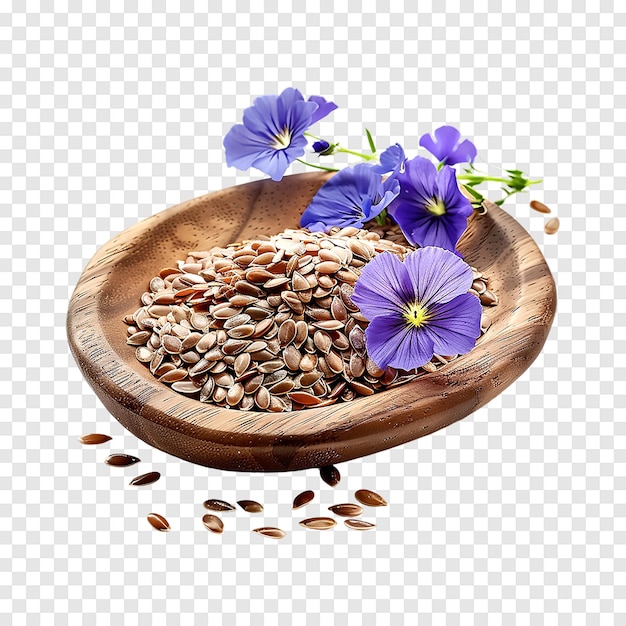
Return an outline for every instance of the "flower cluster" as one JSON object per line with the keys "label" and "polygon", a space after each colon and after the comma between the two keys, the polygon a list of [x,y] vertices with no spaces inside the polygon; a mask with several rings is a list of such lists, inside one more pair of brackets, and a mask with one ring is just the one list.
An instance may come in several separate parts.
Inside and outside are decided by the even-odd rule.
{"label": "flower cluster", "polygon": [[[242,169],[257,168],[279,182],[293,161],[336,173],[319,190],[302,215],[300,225],[308,230],[329,232],[332,227],[363,227],[372,219],[383,225],[388,218],[395,221],[410,244],[419,248],[401,261],[391,253],[380,254],[367,264],[355,286],[354,301],[369,321],[366,333],[368,354],[380,368],[390,366],[408,370],[425,364],[435,354],[463,354],[471,349],[480,333],[481,307],[476,297],[467,293],[472,283],[472,272],[455,248],[474,210],[481,207],[484,199],[476,187],[487,181],[501,182],[506,196],[495,203],[502,204],[509,196],[541,181],[531,181],[518,170],[506,170],[506,176],[494,177],[480,173],[473,165],[477,152],[475,145],[454,127],[444,126],[420,137],[419,144],[435,157],[436,163],[422,156],[407,157],[402,146],[395,142],[378,155],[371,132],[365,130],[371,154],[347,149],[334,142],[311,134],[308,129],[338,107],[320,96],[310,96],[307,101],[297,89],[287,88],[279,96],[261,96],[243,113],[243,123],[234,126],[224,138],[227,165]],[[302,161],[309,138],[314,140],[310,150],[320,158],[343,152],[359,157],[362,162],[342,170]],[[464,164],[464,171],[460,172],[452,166]]]}

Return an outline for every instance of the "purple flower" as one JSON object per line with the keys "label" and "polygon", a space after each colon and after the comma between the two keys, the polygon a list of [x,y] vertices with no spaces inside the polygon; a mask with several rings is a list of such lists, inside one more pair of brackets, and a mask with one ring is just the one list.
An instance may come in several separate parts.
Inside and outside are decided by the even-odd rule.
{"label": "purple flower", "polygon": [[420,138],[419,145],[425,148],[435,156],[439,161],[448,165],[452,165],[464,162],[471,162],[476,158],[477,151],[473,143],[466,139],[459,143],[460,133],[457,129],[451,126],[444,126],[437,128],[434,132],[435,140],[427,133]]}
{"label": "purple flower", "polygon": [[402,170],[406,159],[405,152],[400,144],[396,143],[382,152],[379,158],[379,164],[373,166],[373,170],[383,175],[388,173],[394,177]]}
{"label": "purple flower", "polygon": [[467,220],[473,211],[468,199],[463,196],[458,187],[455,169],[445,165],[438,173],[432,162],[425,158],[419,156],[405,162],[405,171],[397,175],[401,190],[399,195],[389,208],[389,212],[398,224],[409,242],[421,246],[436,246],[454,251],[458,240],[467,227]]}
{"label": "purple flower", "polygon": [[315,142],[314,142],[312,146],[312,148],[316,153],[321,154],[328,150],[330,146],[329,142],[328,142],[324,140],[319,140]]}
{"label": "purple flower", "polygon": [[409,253],[403,262],[394,254],[385,252],[373,258],[363,269],[355,285],[352,299],[369,321],[365,334],[368,355],[382,370],[389,366],[404,370],[420,367],[429,361],[434,355],[463,354],[471,350],[480,334],[481,304],[477,297],[467,292],[471,286],[473,273],[470,267],[450,251],[435,247],[424,247]]}
{"label": "purple flower", "polygon": [[304,133],[311,125],[335,109],[336,105],[318,96],[311,96],[307,102],[296,88],[287,88],[280,95],[264,96],[255,99],[253,105],[245,110],[243,116],[243,124],[234,125],[224,138],[227,165],[236,167],[243,170],[254,167],[269,175],[275,181],[281,180],[286,170],[291,163],[304,154],[307,143]]}
{"label": "purple flower", "polygon": [[332,226],[344,227],[349,226],[361,228],[364,223],[374,218],[393,201],[399,192],[399,186],[396,180],[388,189],[383,183],[380,174],[376,173],[370,164],[361,163],[352,167],[341,170],[320,188],[303,214],[300,221],[301,226],[313,231],[321,231],[328,232]]}

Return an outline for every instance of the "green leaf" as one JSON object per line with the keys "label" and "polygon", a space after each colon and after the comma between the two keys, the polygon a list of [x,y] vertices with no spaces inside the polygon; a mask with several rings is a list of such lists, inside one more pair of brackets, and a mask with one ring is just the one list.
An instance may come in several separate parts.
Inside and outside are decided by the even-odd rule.
{"label": "green leaf", "polygon": [[484,200],[484,196],[474,189],[473,187],[466,184],[467,185],[464,185],[465,188],[469,193],[471,195],[477,200],[480,201]]}
{"label": "green leaf", "polygon": [[376,153],[376,148],[371,133],[366,127],[365,131],[368,141],[371,152],[374,154]]}

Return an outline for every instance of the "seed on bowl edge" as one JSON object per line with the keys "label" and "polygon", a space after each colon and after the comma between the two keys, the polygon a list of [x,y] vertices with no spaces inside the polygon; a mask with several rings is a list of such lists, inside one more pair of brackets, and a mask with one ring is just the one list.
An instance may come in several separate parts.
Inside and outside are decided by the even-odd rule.
{"label": "seed on bowl edge", "polygon": [[319,470],[321,479],[333,488],[340,482],[341,476],[339,471],[333,464],[328,466],[322,467]]}
{"label": "seed on bowl edge", "polygon": [[125,467],[133,465],[141,461],[140,459],[132,455],[126,454],[111,454],[105,461],[105,463],[112,466]]}
{"label": "seed on bowl edge", "polygon": [[257,528],[252,531],[261,535],[276,539],[283,539],[286,535],[285,531],[275,527],[260,527],[262,528]]}
{"label": "seed on bowl edge", "polygon": [[363,520],[357,519],[344,519],[344,524],[349,528],[362,531],[372,530],[376,527],[375,524]]}
{"label": "seed on bowl edge", "polygon": [[134,486],[143,486],[152,484],[159,480],[162,475],[158,472],[149,472],[136,477],[129,482],[129,485]]}
{"label": "seed on bowl edge", "polygon": [[344,503],[331,506],[327,508],[336,515],[342,517],[355,517],[361,515],[363,511],[362,507],[356,504],[350,503]]}
{"label": "seed on bowl edge", "polygon": [[202,519],[203,524],[207,530],[217,534],[222,534],[224,529],[224,525],[222,520],[218,517],[214,515],[210,514],[205,514]]}
{"label": "seed on bowl edge", "polygon": [[[367,357],[364,332],[368,322],[351,298],[356,280],[369,260],[386,250],[402,258],[412,250],[397,227],[389,225],[368,230],[334,228],[329,234],[290,229],[276,235],[205,250],[193,250],[174,267],[165,268],[149,282],[149,289],[140,298],[142,306],[123,318],[130,330],[126,340],[133,348],[137,357],[157,379],[185,396],[228,409],[277,412],[300,410],[347,402],[398,386],[446,366],[456,355],[443,362],[435,357],[422,367],[409,371],[381,370]],[[485,307],[497,305],[497,298],[489,288],[488,279],[474,268],[474,293]]]}
{"label": "seed on bowl edge", "polygon": [[95,445],[105,443],[112,439],[110,436],[102,434],[95,433],[91,434],[85,435],[79,438],[79,442],[86,445]]}
{"label": "seed on bowl edge", "polygon": [[314,491],[308,490],[298,494],[294,499],[292,509],[297,509],[303,507],[314,499]]}
{"label": "seed on bowl edge", "polygon": [[553,217],[546,222],[544,228],[544,232],[547,234],[555,234],[559,230],[560,224],[559,218]]}
{"label": "seed on bowl edge", "polygon": [[309,529],[320,530],[324,530],[329,529],[337,525],[334,519],[327,517],[314,517],[312,518],[308,518],[299,522],[303,526]]}
{"label": "seed on bowl edge", "polygon": [[203,504],[204,508],[209,510],[220,511],[226,511],[235,510],[234,506],[225,501],[217,499],[207,499]]}
{"label": "seed on bowl edge", "polygon": [[236,503],[245,511],[251,513],[256,513],[261,512],[264,510],[262,505],[256,501],[248,500],[241,500]]}
{"label": "seed on bowl edge", "polygon": [[387,501],[381,496],[379,494],[368,489],[360,489],[355,492],[355,497],[357,501],[366,506],[374,507],[387,506]]}
{"label": "seed on bowl edge", "polygon": [[171,527],[169,523],[164,517],[159,514],[155,513],[150,513],[147,517],[148,522],[151,524],[154,529],[163,532],[171,531]]}

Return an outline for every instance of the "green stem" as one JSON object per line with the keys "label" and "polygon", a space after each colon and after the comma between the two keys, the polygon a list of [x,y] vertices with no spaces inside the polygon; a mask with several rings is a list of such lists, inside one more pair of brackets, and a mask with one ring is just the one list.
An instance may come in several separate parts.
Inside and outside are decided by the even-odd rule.
{"label": "green stem", "polygon": [[[477,183],[489,181],[502,183],[507,185],[511,180],[511,178],[493,177],[484,175],[472,174],[457,174],[456,178],[459,180],[474,181]],[[531,185],[542,183],[542,179],[537,180],[528,180],[526,184]]]}
{"label": "green stem", "polygon": [[376,155],[368,155],[355,151],[345,148],[337,147],[335,151],[349,154],[360,157],[364,160],[368,161],[372,160],[376,160]]}
{"label": "green stem", "polygon": [[388,210],[384,209],[383,210],[380,214],[375,217],[375,221],[376,221],[378,225],[383,226],[386,224],[387,215],[387,211]]}
{"label": "green stem", "polygon": [[322,138],[311,133],[305,130],[304,135],[312,138],[317,140],[321,140]]}
{"label": "green stem", "polygon": [[325,171],[332,172],[337,172],[340,170],[333,168],[325,167],[323,166],[310,163],[298,158],[297,161],[305,165],[318,169]]}

